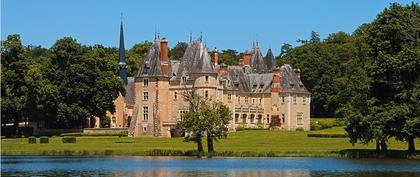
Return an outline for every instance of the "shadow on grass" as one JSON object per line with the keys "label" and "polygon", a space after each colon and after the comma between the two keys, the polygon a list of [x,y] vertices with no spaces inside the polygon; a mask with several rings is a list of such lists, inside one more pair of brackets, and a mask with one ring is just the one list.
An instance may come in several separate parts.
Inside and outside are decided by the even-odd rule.
{"label": "shadow on grass", "polygon": [[379,152],[373,149],[347,149],[339,151],[340,156],[346,158],[393,158],[412,159],[420,159],[420,151],[416,151],[411,153],[407,151],[403,150],[395,150],[379,151]]}

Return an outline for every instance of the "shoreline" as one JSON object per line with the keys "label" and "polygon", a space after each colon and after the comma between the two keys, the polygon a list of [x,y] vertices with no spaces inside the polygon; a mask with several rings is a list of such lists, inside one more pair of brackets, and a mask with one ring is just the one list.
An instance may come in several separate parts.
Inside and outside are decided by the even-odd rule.
{"label": "shoreline", "polygon": [[[401,150],[390,150],[384,153],[378,153],[374,150],[364,149],[348,149],[347,152],[354,152],[352,153],[333,152],[317,153],[285,153],[263,152],[216,152],[210,157],[207,156],[207,152],[203,154],[202,158],[272,158],[329,158],[352,159],[399,159],[420,160],[420,151],[416,151],[415,153],[411,153]],[[75,150],[68,150],[58,151],[54,150],[46,151],[39,151],[36,153],[25,151],[13,151],[1,152],[1,156],[64,156],[87,157],[173,157],[190,158],[196,157],[195,151],[169,150],[165,150],[153,149],[155,150],[135,153],[118,153],[111,150],[99,151],[95,151],[83,150],[79,151]],[[156,153],[158,152],[166,152],[164,153]]]}

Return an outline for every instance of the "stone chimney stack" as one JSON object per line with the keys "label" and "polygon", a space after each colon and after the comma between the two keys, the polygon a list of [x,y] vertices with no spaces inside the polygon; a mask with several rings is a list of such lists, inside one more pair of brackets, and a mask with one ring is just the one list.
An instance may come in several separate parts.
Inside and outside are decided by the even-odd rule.
{"label": "stone chimney stack", "polygon": [[164,75],[169,75],[169,65],[168,48],[168,40],[167,42],[166,38],[162,38],[162,40],[160,40],[160,55],[161,65],[162,71]]}
{"label": "stone chimney stack", "polygon": [[169,61],[168,52],[168,40],[167,42],[166,38],[162,38],[162,40],[160,40],[160,57],[161,61]]}
{"label": "stone chimney stack", "polygon": [[248,66],[250,66],[251,54],[250,52],[246,51],[245,51],[243,55],[243,65]]}
{"label": "stone chimney stack", "polygon": [[271,90],[272,93],[276,93],[280,92],[281,75],[281,68],[277,67],[273,69],[273,79],[272,83],[273,82]]}
{"label": "stone chimney stack", "polygon": [[214,50],[214,65],[218,65],[219,64],[218,61],[219,61],[218,50],[216,47]]}
{"label": "stone chimney stack", "polygon": [[298,78],[300,79],[301,70],[298,68],[299,69],[294,69],[294,71]]}

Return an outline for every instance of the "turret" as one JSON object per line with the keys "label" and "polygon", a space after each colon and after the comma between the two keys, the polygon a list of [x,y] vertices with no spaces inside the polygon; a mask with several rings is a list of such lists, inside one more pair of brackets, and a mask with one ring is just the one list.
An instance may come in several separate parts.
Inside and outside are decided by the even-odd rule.
{"label": "turret", "polygon": [[125,85],[129,84],[128,83],[127,76],[127,66],[125,60],[125,54],[124,41],[123,28],[123,24],[121,20],[120,32],[120,36],[119,53],[119,75],[122,80],[123,80]]}

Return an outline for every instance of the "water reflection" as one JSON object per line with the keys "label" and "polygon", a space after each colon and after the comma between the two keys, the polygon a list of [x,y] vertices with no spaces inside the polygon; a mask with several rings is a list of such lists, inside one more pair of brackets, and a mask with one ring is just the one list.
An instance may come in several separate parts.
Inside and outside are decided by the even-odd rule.
{"label": "water reflection", "polygon": [[248,177],[265,176],[269,177],[274,176],[352,176],[370,177],[383,176],[420,176],[420,161],[412,160],[402,160],[388,159],[384,160],[370,159],[357,160],[347,159],[321,158],[221,158],[203,159],[187,158],[165,157],[50,157],[6,156],[1,158],[1,176],[159,176],[240,176]]}

